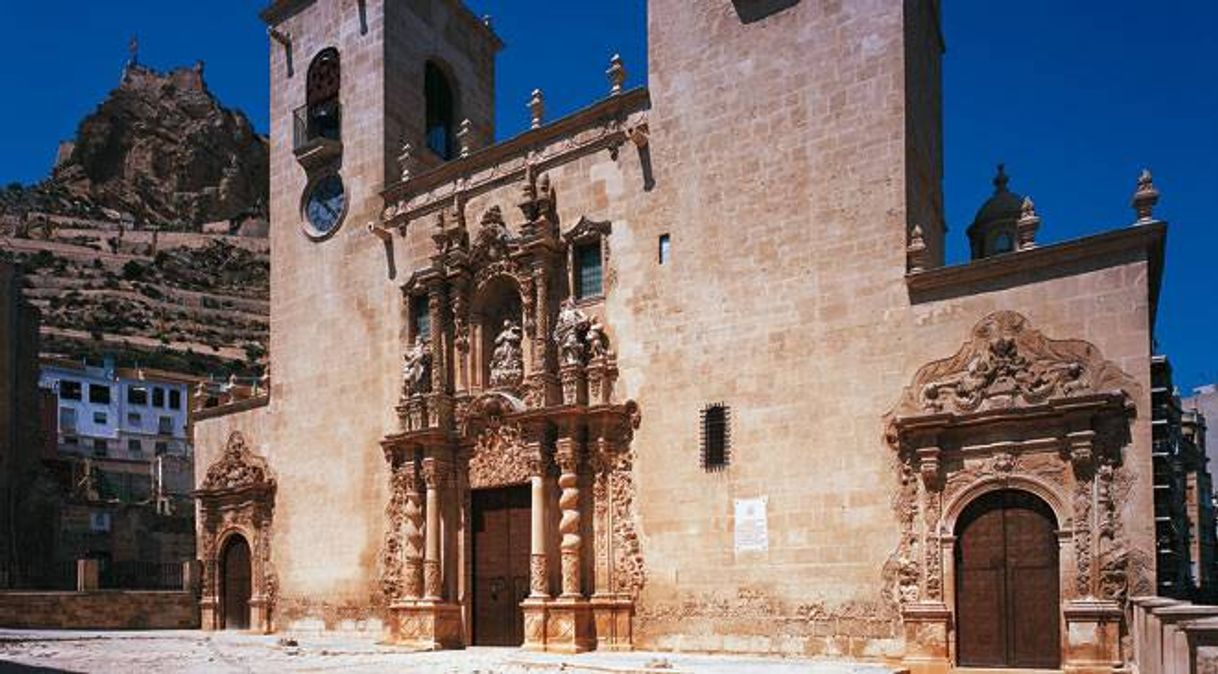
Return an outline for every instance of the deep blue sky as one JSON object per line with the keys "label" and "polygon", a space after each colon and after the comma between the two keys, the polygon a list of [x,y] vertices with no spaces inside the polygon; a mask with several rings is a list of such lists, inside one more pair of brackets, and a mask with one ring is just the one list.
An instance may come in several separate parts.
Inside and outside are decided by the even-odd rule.
{"label": "deep blue sky", "polygon": [[[948,49],[944,59],[945,189],[950,230],[949,261],[962,261],[966,255],[964,231],[979,204],[988,196],[995,162],[1006,161],[1013,190],[1033,196],[1042,217],[1041,241],[1058,241],[1125,225],[1133,219],[1128,203],[1139,168],[1149,166],[1163,195],[1157,214],[1171,222],[1164,289],[1158,319],[1159,348],[1172,357],[1181,389],[1218,379],[1218,219],[1214,218],[1218,181],[1218,1],[1176,0],[1158,6],[1132,0],[1023,0],[1016,4],[968,0],[945,0],[943,23]],[[163,69],[204,59],[208,84],[226,104],[244,109],[261,131],[267,129],[267,37],[256,15],[260,2],[229,0],[194,2],[155,0],[27,2],[0,0],[0,34],[10,59],[0,76],[5,101],[0,107],[0,183],[37,181],[49,171],[57,141],[72,136],[77,122],[117,83],[131,33],[140,35],[141,61]],[[645,1],[468,0],[475,12],[490,14],[507,45],[498,62],[499,136],[513,136],[527,125],[526,100],[533,87],[545,89],[550,119],[603,96],[609,55],[620,51],[636,85],[645,82]]]}

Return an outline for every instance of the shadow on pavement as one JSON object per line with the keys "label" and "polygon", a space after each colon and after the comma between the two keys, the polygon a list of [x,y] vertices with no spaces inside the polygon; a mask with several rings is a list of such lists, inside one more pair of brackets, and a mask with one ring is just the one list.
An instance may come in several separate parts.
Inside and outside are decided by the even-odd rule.
{"label": "shadow on pavement", "polygon": [[72,670],[68,670],[50,667],[44,667],[34,666],[0,660],[0,674],[47,674],[54,673],[77,674]]}

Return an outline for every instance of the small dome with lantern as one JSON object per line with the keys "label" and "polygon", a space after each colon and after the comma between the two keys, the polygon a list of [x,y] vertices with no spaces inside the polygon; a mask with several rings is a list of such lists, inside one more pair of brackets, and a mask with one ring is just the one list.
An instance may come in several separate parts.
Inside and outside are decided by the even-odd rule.
{"label": "small dome with lantern", "polygon": [[1017,223],[1020,217],[1024,198],[1008,189],[1009,178],[1003,164],[999,164],[993,182],[995,189],[994,194],[981,206],[967,232],[970,242],[971,256],[973,260],[1015,251],[1017,243]]}

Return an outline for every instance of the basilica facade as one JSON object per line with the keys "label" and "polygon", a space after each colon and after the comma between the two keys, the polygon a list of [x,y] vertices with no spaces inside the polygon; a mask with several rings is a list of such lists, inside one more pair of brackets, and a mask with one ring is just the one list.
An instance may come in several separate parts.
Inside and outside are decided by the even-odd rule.
{"label": "basilica facade", "polygon": [[936,1],[651,0],[648,9],[648,86],[617,57],[606,62],[604,97],[567,117],[547,120],[543,90],[527,101],[531,130],[494,143],[494,65],[500,39],[457,0],[278,0],[264,10],[271,62],[271,392],[204,411],[195,425],[204,628],[354,631],[412,647],[510,646],[563,652],[635,648],[821,656],[891,663],[929,672],[970,665],[1110,672],[1129,662],[1127,599],[1152,592],[1155,572],[1150,413],[1150,355],[1166,227],[1152,213],[1158,193],[1148,172],[1135,183],[1131,219],[1100,235],[1052,244],[1037,241],[1042,218],[1000,167],[992,194],[967,230],[973,259],[945,266],[939,69],[943,46]]}

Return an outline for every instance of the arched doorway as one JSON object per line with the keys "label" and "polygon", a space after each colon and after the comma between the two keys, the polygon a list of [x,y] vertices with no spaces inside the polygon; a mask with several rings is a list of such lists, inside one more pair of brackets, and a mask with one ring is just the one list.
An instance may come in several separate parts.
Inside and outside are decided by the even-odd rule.
{"label": "arched doorway", "polygon": [[232,629],[245,630],[250,628],[251,567],[250,547],[244,537],[238,534],[232,536],[225,545],[221,558],[221,581],[220,594],[222,603],[221,612],[223,629]]}
{"label": "arched doorway", "polygon": [[956,527],[955,560],[958,661],[961,666],[1014,667],[1057,669],[1061,661],[1058,545],[1054,512],[1045,502],[1028,492],[1008,489],[984,494],[968,505],[962,513]]}

